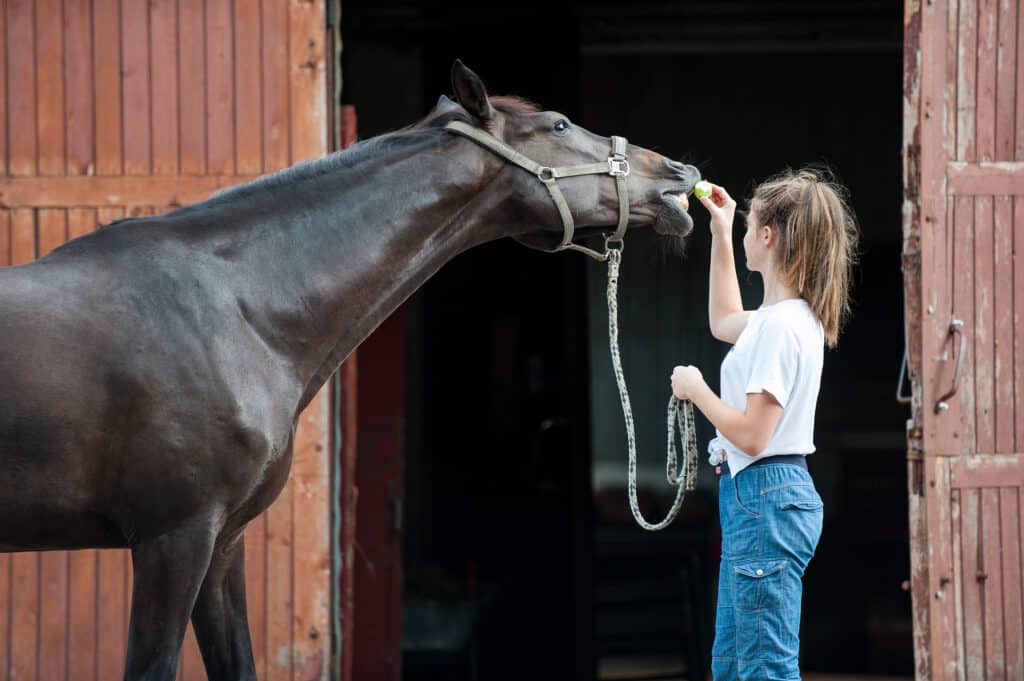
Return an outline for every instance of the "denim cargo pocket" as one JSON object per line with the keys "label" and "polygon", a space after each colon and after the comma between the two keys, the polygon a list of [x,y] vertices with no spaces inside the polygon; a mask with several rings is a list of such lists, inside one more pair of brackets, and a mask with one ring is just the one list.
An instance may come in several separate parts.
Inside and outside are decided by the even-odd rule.
{"label": "denim cargo pocket", "polygon": [[766,559],[734,564],[735,607],[739,613],[750,613],[780,608],[786,600],[783,591],[785,587],[784,574],[787,563],[786,559]]}
{"label": "denim cargo pocket", "polygon": [[822,500],[813,485],[796,484],[767,492],[781,511],[793,510],[798,511],[817,511],[823,508]]}

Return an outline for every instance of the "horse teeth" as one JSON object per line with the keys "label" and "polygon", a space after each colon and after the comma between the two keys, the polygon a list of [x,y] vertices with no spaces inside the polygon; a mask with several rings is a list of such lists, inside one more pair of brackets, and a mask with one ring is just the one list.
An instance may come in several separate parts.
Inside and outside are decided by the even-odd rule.
{"label": "horse teeth", "polygon": [[680,203],[684,210],[688,211],[689,207],[689,203],[687,195],[684,193],[677,195],[679,203]]}

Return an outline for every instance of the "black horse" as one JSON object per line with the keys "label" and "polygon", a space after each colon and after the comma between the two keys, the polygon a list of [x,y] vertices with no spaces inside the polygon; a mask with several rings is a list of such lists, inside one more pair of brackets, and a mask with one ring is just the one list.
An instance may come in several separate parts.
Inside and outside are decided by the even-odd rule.
{"label": "black horse", "polygon": [[[514,98],[489,98],[479,78],[457,61],[451,71],[456,101],[443,98],[427,118],[408,128],[364,142],[345,152],[304,163],[163,216],[122,220],[68,243],[29,265],[0,269],[0,551],[129,547],[134,577],[125,679],[174,679],[184,632],[191,616],[209,679],[256,679],[245,607],[243,529],[276,498],[288,478],[297,417],[343,359],[386,317],[445,263],[474,245],[509,235],[537,248],[558,245],[564,229],[544,183],[472,141],[445,129],[453,119],[487,130],[522,153],[549,166],[601,162],[608,158],[609,141]],[[699,178],[696,170],[640,148],[630,147],[628,222],[683,239],[693,226],[680,201]],[[609,231],[620,213],[614,180],[589,174],[562,180],[566,201],[582,235]]]}

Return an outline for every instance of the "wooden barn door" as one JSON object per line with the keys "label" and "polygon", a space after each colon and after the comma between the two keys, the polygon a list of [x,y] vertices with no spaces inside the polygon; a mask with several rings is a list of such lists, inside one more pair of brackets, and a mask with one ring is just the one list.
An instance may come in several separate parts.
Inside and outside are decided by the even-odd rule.
{"label": "wooden barn door", "polygon": [[[216,189],[326,153],[328,132],[324,0],[0,0],[0,265],[17,265],[41,256],[62,243],[119,217],[159,213],[203,198]],[[260,679],[326,679],[331,660],[328,405],[323,391],[301,417],[291,481],[275,504],[249,527],[246,537],[249,618]],[[126,550],[0,554],[0,680],[121,679],[131,585],[130,559]],[[182,658],[180,679],[206,678],[190,626]]]}
{"label": "wooden barn door", "polygon": [[912,416],[908,428],[910,508],[916,667],[918,679],[1024,680],[1024,630],[1022,626],[1022,520],[1024,512],[1024,7],[1017,0],[917,0],[906,2],[904,269],[909,363],[913,383]]}

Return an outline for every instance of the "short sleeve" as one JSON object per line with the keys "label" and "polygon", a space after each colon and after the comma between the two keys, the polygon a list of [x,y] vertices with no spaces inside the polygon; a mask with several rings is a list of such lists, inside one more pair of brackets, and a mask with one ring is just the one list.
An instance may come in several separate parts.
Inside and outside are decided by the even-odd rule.
{"label": "short sleeve", "polygon": [[784,409],[796,383],[799,363],[799,346],[796,333],[778,320],[768,320],[761,329],[753,353],[753,361],[745,392],[750,395],[768,391]]}

